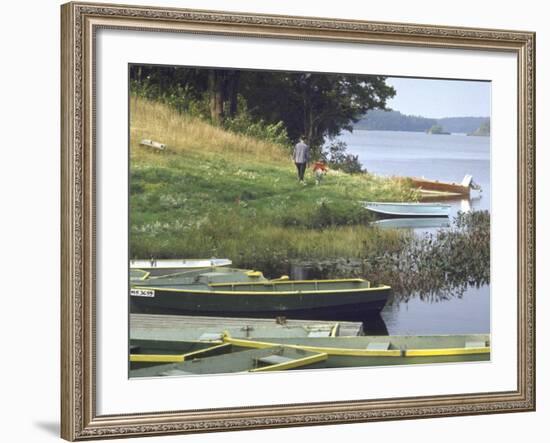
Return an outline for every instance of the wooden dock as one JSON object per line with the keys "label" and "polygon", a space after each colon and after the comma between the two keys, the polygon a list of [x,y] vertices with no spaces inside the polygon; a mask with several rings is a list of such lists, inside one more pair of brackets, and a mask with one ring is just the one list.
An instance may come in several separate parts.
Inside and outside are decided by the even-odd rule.
{"label": "wooden dock", "polygon": [[362,322],[348,322],[280,319],[233,318],[194,316],[140,314],[130,314],[130,338],[135,339],[180,340],[193,340],[206,339],[217,340],[224,332],[228,332],[231,336],[244,338],[251,337],[259,338],[264,337],[302,337],[325,336],[354,336],[363,335]]}

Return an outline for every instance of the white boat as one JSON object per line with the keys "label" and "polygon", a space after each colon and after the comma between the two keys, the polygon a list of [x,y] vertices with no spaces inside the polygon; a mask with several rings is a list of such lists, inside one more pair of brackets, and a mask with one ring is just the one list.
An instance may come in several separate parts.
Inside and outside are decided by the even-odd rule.
{"label": "white boat", "polygon": [[416,203],[382,202],[364,202],[365,208],[380,215],[388,217],[448,217],[451,209],[451,205],[438,203]]}
{"label": "white boat", "polygon": [[130,270],[140,270],[148,272],[148,275],[153,276],[158,276],[170,274],[182,271],[205,268],[214,267],[230,266],[233,262],[228,259],[210,258],[212,259],[142,259],[130,260]]}

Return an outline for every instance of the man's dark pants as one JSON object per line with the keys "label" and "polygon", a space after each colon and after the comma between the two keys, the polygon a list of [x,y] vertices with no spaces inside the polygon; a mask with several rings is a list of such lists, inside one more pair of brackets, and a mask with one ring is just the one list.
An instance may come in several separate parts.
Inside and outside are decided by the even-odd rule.
{"label": "man's dark pants", "polygon": [[303,181],[306,167],[306,163],[295,163],[296,167],[297,167],[298,175],[300,181]]}

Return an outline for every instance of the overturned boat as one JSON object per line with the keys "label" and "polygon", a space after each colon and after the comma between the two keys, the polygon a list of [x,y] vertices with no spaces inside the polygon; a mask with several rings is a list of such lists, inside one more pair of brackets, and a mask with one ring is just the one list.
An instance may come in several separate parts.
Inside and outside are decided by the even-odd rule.
{"label": "overturned boat", "polygon": [[289,280],[286,276],[273,280],[266,279],[261,272],[228,268],[217,268],[213,267],[157,277],[147,277],[141,280],[131,280],[131,312],[136,313],[176,314],[227,317],[273,318],[282,317],[293,319],[338,320],[361,320],[368,317],[378,315],[388,300],[391,290],[388,285],[372,285],[369,281],[359,278],[328,280]]}
{"label": "overturned boat", "polygon": [[418,189],[425,198],[436,197],[469,197],[471,189],[481,191],[481,187],[476,183],[474,181],[472,175],[467,174],[460,183],[440,181],[423,178],[418,178],[414,177],[410,178],[413,186]]}

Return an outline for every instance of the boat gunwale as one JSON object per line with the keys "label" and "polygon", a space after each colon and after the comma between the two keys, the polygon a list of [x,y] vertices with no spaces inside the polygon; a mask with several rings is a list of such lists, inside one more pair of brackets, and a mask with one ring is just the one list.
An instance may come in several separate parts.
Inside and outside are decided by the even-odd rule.
{"label": "boat gunwale", "polygon": [[291,295],[319,295],[335,293],[354,293],[371,292],[391,290],[391,287],[387,285],[380,285],[382,286],[351,289],[323,290],[306,290],[302,291],[298,290],[294,291],[228,291],[210,290],[190,289],[170,288],[142,286],[132,286],[131,289],[138,289],[151,290],[193,295],[196,294],[219,295],[282,295],[286,296]]}
{"label": "boat gunwale", "polygon": [[369,210],[382,214],[400,216],[414,217],[416,218],[425,217],[427,218],[432,217],[436,217],[441,218],[448,217],[448,214],[438,213],[430,213],[420,214],[416,213],[394,212],[373,209],[369,208]]}
{"label": "boat gunwale", "polygon": [[375,357],[379,356],[392,357],[402,357],[403,355],[402,350],[373,350],[353,348],[335,348],[323,346],[300,345],[294,344],[289,344],[273,342],[264,342],[260,340],[252,340],[240,338],[234,338],[228,335],[223,336],[223,341],[230,344],[255,349],[262,349],[274,346],[283,346],[313,352],[320,352],[328,355],[351,356],[370,356]]}
{"label": "boat gunwale", "polygon": [[[209,266],[207,267],[191,268],[168,274],[156,275],[149,276],[147,280],[154,280],[166,278],[171,278],[182,275],[190,273],[194,274],[202,270],[205,270],[205,272],[209,272],[214,269],[218,268],[218,266]],[[247,273],[253,271],[252,269],[230,268],[221,266],[221,268],[225,270],[230,269],[235,271],[233,272],[223,272],[229,274],[227,275],[241,272],[242,273]],[[140,270],[147,273],[143,268],[134,268],[131,270]],[[175,269],[185,269],[183,268],[172,268]]]}
{"label": "boat gunwale", "polygon": [[444,207],[451,208],[452,205],[441,203],[433,204],[435,203],[419,202],[369,202],[365,201],[362,203],[366,206],[367,205],[395,205],[404,206],[408,205],[423,206],[439,206]]}
{"label": "boat gunwale", "polygon": [[226,332],[223,337],[223,341],[237,346],[259,349],[275,346],[283,346],[296,348],[313,352],[321,352],[331,356],[381,357],[400,357],[404,358],[423,357],[452,356],[463,355],[490,354],[491,346],[476,347],[428,348],[395,349],[381,350],[372,350],[360,348],[347,348],[324,346],[318,346],[294,344],[282,343],[248,339],[244,338],[233,338]]}
{"label": "boat gunwale", "polygon": [[[141,269],[145,268],[150,269],[183,269],[194,270],[203,268],[218,267],[225,267],[229,266],[233,264],[232,260],[229,259],[155,259],[154,261],[155,265],[151,265],[151,260],[145,259],[130,259],[129,261],[130,269]],[[206,262],[210,261],[211,265],[191,266],[186,267],[185,265],[187,261],[191,263],[194,262]],[[178,262],[178,260],[182,261],[176,266],[162,266],[162,262],[174,262]],[[211,262],[214,260],[221,260],[219,261],[227,260],[228,263],[224,264],[215,264]],[[149,264],[149,266],[139,266],[140,261]],[[161,261],[161,267],[155,264]]]}
{"label": "boat gunwale", "polygon": [[310,284],[339,283],[366,283],[370,285],[370,281],[364,279],[358,278],[351,278],[347,279],[340,279],[320,280],[316,279],[310,280],[266,280],[262,281],[242,282],[211,283],[208,284],[208,286],[216,287],[227,286],[235,286],[258,285],[284,285],[301,284],[305,284],[312,283]]}
{"label": "boat gunwale", "polygon": [[320,352],[314,352],[313,355],[309,355],[301,358],[291,360],[287,362],[270,365],[263,367],[251,369],[247,372],[251,372],[255,373],[260,372],[265,372],[298,368],[312,364],[328,360],[328,354]]}
{"label": "boat gunwale", "polygon": [[201,343],[211,343],[214,345],[205,347],[205,348],[183,353],[175,354],[147,354],[131,353],[129,358],[130,362],[162,363],[180,363],[186,361],[188,361],[189,357],[198,356],[210,351],[224,348],[228,348],[233,345],[230,343],[219,341],[217,343],[213,342],[198,342]]}

